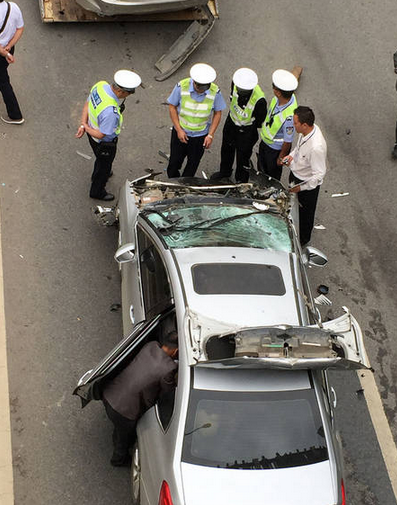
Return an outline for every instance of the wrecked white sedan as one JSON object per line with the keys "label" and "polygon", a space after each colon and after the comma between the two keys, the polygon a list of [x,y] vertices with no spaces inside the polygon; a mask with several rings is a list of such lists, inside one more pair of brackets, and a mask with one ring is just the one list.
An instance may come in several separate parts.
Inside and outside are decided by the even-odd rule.
{"label": "wrecked white sedan", "polygon": [[314,306],[306,274],[306,266],[326,264],[325,256],[310,247],[301,252],[292,217],[294,213],[288,192],[277,182],[215,185],[199,179],[162,182],[150,177],[124,184],[116,210],[99,208],[99,217],[109,224],[117,218],[119,225],[119,246],[115,256],[121,271],[124,338],[98,365],[84,374],[74,392],[82,398],[83,405],[101,396],[101,385],[133,358],[143,344],[175,328],[179,337],[179,368],[177,389],[148,411],[138,423],[138,441],[133,450],[132,479],[132,500],[135,505],[224,505],[234,503],[285,505],[345,505],[345,495],[340,447],[334,423],[335,392],[328,383],[326,369],[331,368],[352,369],[369,366],[359,325],[347,309],[338,319],[322,323]]}

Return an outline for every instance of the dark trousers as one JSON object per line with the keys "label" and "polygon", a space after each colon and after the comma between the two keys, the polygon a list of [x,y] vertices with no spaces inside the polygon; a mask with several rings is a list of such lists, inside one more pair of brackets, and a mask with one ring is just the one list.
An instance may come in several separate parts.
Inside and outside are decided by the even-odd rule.
{"label": "dark trousers", "polygon": [[136,438],[136,421],[126,418],[113,409],[109,403],[103,397],[103,403],[108,417],[113,424],[114,428],[112,437],[113,441],[113,449],[112,463],[123,463],[129,456],[129,448],[134,445]]}
{"label": "dark trousers", "polygon": [[230,177],[232,173],[233,165],[236,156],[236,169],[235,178],[237,182],[248,182],[249,176],[249,163],[252,153],[253,148],[258,139],[258,135],[257,128],[253,125],[245,127],[238,127],[228,115],[223,130],[223,134],[221,150],[221,157],[220,172],[223,177]]}
{"label": "dark trousers", "polygon": [[94,165],[94,169],[91,178],[90,198],[103,198],[107,192],[105,187],[110,175],[112,168],[112,164],[116,155],[118,138],[116,137],[113,142],[95,142],[91,136],[87,134],[90,144],[96,159]]}
{"label": "dark trousers", "polygon": [[277,164],[277,160],[280,154],[280,150],[273,149],[266,144],[262,140],[259,145],[258,160],[258,171],[279,180],[281,179],[282,170],[282,166]]}
{"label": "dark trousers", "polygon": [[168,177],[171,178],[180,177],[180,171],[185,158],[187,157],[187,162],[181,177],[194,177],[204,152],[204,147],[203,145],[205,136],[192,137],[188,137],[188,141],[186,144],[180,141],[178,138],[176,130],[173,128],[172,130],[170,148],[170,158],[167,170]]}
{"label": "dark trousers", "polygon": [[[313,228],[316,209],[320,186],[318,186],[311,190],[306,190],[298,192],[299,210],[299,230],[300,242],[302,246],[306,245],[310,241]],[[299,179],[290,172],[289,181],[295,184],[303,183],[303,181]]]}
{"label": "dark trousers", "polygon": [[[10,80],[8,73],[8,67],[9,65],[4,56],[0,56],[0,91],[3,97],[5,103],[8,116],[12,119],[22,119],[22,114],[18,102],[11,85]],[[10,51],[11,54],[14,54],[14,46]]]}

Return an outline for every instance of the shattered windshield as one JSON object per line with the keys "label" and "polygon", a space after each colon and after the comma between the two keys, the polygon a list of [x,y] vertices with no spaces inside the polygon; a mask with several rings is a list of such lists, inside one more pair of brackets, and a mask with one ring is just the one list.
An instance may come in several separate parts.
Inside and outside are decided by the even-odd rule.
{"label": "shattered windshield", "polygon": [[287,222],[281,217],[252,207],[231,205],[209,205],[179,205],[160,210],[147,209],[146,216],[162,236],[168,246],[172,248],[205,247],[242,247],[268,249],[286,252],[291,252],[291,242]]}

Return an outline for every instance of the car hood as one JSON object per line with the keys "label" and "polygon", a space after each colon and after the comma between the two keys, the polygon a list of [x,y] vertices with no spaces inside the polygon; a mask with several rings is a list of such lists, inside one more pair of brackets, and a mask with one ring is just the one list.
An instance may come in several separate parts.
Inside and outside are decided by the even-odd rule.
{"label": "car hood", "polygon": [[185,499],[185,505],[229,505],[238,504],[261,505],[265,504],[280,505],[328,505],[337,502],[337,491],[334,487],[329,460],[319,463],[298,467],[268,470],[242,470],[214,468],[182,463],[181,466]]}

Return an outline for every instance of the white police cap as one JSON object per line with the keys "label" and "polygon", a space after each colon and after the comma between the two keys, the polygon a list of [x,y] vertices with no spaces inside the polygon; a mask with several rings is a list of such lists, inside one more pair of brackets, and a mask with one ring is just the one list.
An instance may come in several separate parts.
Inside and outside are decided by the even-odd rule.
{"label": "white police cap", "polygon": [[243,90],[253,90],[258,83],[258,77],[256,73],[252,70],[248,68],[241,68],[236,70],[233,76],[233,81],[235,85],[239,88]]}
{"label": "white police cap", "polygon": [[196,82],[200,84],[209,84],[213,82],[216,78],[216,72],[214,68],[207,64],[203,63],[199,63],[192,66],[190,70],[190,77]]}
{"label": "white police cap", "polygon": [[142,81],[140,76],[136,73],[132,71],[122,69],[124,70],[118,70],[114,75],[114,81],[117,86],[126,91],[132,91],[140,85]]}
{"label": "white police cap", "polygon": [[279,70],[274,71],[272,75],[272,80],[275,87],[283,91],[295,91],[298,86],[298,81],[296,77],[290,72],[282,69],[277,69]]}

